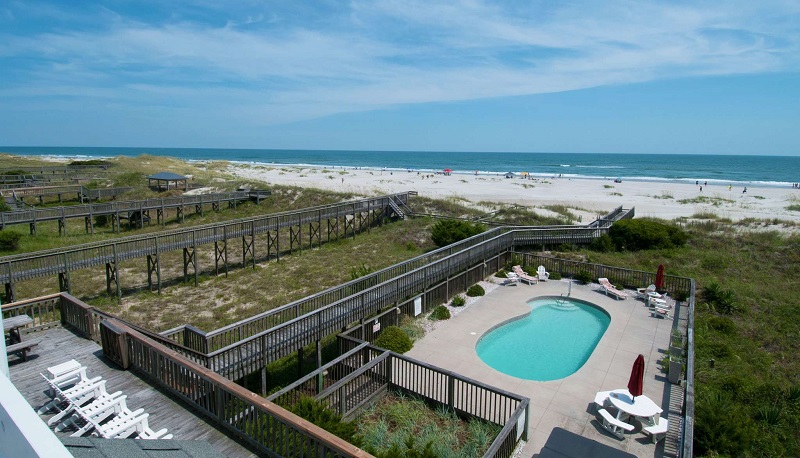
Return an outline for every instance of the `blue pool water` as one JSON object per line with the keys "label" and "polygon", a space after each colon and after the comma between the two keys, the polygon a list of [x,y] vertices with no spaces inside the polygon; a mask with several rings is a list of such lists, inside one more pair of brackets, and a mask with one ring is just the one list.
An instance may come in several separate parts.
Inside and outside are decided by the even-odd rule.
{"label": "blue pool water", "polygon": [[529,380],[544,381],[560,379],[571,375],[583,366],[610,324],[610,317],[606,312],[587,303],[561,298],[548,298],[527,302],[532,309],[529,315],[500,326],[490,331],[479,340],[476,350],[479,357],[490,366],[499,371],[512,376]]}

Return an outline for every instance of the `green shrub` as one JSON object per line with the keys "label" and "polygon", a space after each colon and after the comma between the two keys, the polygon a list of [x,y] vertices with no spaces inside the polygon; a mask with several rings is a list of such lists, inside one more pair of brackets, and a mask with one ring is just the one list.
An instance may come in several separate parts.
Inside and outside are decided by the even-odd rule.
{"label": "green shrub", "polygon": [[413,345],[411,339],[403,330],[396,326],[387,326],[375,340],[374,344],[379,347],[402,354],[410,350]]}
{"label": "green shrub", "polygon": [[0,212],[6,212],[11,211],[11,207],[8,206],[4,200],[0,200]]}
{"label": "green shrub", "polygon": [[95,221],[94,225],[98,227],[107,227],[109,224],[110,220],[110,216],[108,215],[99,215],[95,216]]}
{"label": "green shrub", "polygon": [[703,289],[702,295],[704,300],[715,310],[719,313],[726,314],[731,314],[735,312],[739,309],[734,291],[730,290],[723,290],[720,285],[715,282],[712,282]]}
{"label": "green shrub", "polygon": [[800,385],[793,385],[788,389],[786,393],[786,397],[790,402],[795,403],[796,403],[800,402]]}
{"label": "green shrub", "polygon": [[485,295],[485,290],[480,285],[476,284],[471,286],[470,286],[466,293],[468,297],[476,297]]}
{"label": "green shrub", "polygon": [[714,392],[700,397],[696,403],[695,420],[695,456],[718,456],[716,454],[727,456],[741,456],[743,451],[749,450],[750,446],[757,434],[756,429],[752,421],[736,403],[731,399],[729,395],[718,392]]}
{"label": "green shrub", "polygon": [[460,295],[456,295],[452,300],[451,305],[455,307],[460,307],[465,306],[466,302],[464,297]]}
{"label": "green shrub", "polygon": [[562,277],[561,273],[557,272],[549,272],[549,277],[547,277],[551,280],[561,280],[562,278]]}
{"label": "green shrub", "polygon": [[582,284],[586,284],[591,282],[592,280],[592,276],[589,272],[585,271],[581,271],[576,274],[574,278]]}
{"label": "green shrub", "polygon": [[608,234],[602,234],[601,236],[594,239],[589,245],[589,249],[593,251],[601,252],[606,253],[615,251],[616,248],[611,238]]}
{"label": "green shrub", "polygon": [[350,274],[352,281],[359,278],[370,274],[374,270],[367,265],[363,264],[361,266],[351,269]]}
{"label": "green shrub", "polygon": [[6,230],[2,230],[0,233],[0,250],[7,251],[13,251],[19,249],[19,241],[23,234]]}
{"label": "green shrub", "polygon": [[504,279],[508,278],[507,277],[508,272],[504,269],[501,269],[497,272],[496,272],[494,276],[498,278]]}
{"label": "green shrub", "polygon": [[716,316],[710,316],[707,322],[709,328],[721,333],[725,335],[734,335],[736,332],[736,327],[734,322],[728,318]]}
{"label": "green shrub", "polygon": [[434,225],[431,231],[431,236],[434,243],[440,247],[444,247],[459,241],[481,233],[486,230],[485,226],[478,224],[474,224],[467,221],[457,220],[441,220]]}
{"label": "green shrub", "polygon": [[298,402],[288,408],[291,412],[356,446],[360,446],[360,440],[356,433],[355,425],[351,422],[345,422],[339,414],[328,408],[321,402],[307,396],[302,396]]}
{"label": "green shrub", "polygon": [[609,230],[609,236],[617,250],[638,251],[638,250],[670,248],[682,246],[687,242],[688,236],[683,230],[677,227],[650,220],[629,219],[619,221],[613,224]]}
{"label": "green shrub", "polygon": [[440,305],[435,308],[429,317],[433,321],[450,319],[451,315],[448,309],[444,305]]}

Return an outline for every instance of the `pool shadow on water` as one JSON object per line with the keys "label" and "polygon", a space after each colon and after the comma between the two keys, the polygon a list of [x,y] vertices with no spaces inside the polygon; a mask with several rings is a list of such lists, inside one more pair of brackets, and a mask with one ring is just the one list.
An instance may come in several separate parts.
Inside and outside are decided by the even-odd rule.
{"label": "pool shadow on water", "polygon": [[585,457],[608,458],[634,458],[637,456],[627,452],[605,445],[593,440],[571,432],[559,427],[555,427],[552,431],[545,445],[542,449],[540,453],[532,455],[535,458],[581,458]]}

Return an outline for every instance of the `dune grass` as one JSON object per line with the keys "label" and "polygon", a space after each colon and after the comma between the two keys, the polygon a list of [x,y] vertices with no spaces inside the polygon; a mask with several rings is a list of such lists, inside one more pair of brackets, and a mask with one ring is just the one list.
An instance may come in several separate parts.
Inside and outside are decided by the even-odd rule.
{"label": "dune grass", "polygon": [[399,393],[388,393],[356,419],[357,435],[361,437],[365,448],[378,453],[385,453],[395,443],[403,449],[409,437],[413,438],[416,451],[422,451],[427,443],[431,443],[434,455],[443,458],[458,458],[481,457],[500,431],[500,426],[478,420],[462,421],[454,413],[444,408],[432,409],[421,399]]}

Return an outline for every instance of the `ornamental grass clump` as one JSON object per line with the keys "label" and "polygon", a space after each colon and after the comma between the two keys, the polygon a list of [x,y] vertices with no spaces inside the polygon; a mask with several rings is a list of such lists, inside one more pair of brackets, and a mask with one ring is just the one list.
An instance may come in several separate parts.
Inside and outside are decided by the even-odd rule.
{"label": "ornamental grass clump", "polygon": [[464,296],[458,295],[454,297],[453,298],[451,304],[452,306],[456,307],[460,307],[464,306],[466,303]]}

